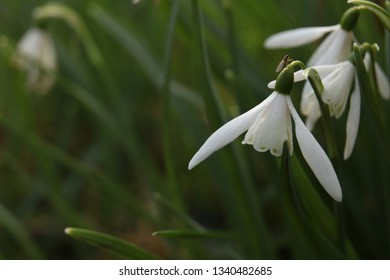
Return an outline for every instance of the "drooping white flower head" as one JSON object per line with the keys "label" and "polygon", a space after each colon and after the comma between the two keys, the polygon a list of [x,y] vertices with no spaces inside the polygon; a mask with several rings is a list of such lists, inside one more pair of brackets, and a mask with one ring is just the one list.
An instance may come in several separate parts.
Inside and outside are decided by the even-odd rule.
{"label": "drooping white flower head", "polygon": [[[322,101],[329,106],[330,115],[339,118],[345,110],[349,95],[353,86],[355,87],[350,98],[350,107],[347,120],[346,137],[346,142],[344,150],[344,159],[348,159],[351,154],[356,140],[360,117],[360,91],[357,79],[356,80],[355,66],[348,60],[346,61],[332,65],[322,65],[313,67],[318,73],[321,78],[324,88],[322,95]],[[318,102],[313,90],[307,85],[305,85],[303,90],[301,102],[301,112],[307,116],[306,125],[310,131],[313,129],[321,114]]]}
{"label": "drooping white flower head", "polygon": [[[349,96],[350,100],[349,112],[347,118],[346,133],[346,141],[344,151],[344,159],[348,159],[352,152],[356,140],[360,117],[360,111],[361,95],[355,67],[349,60],[333,65],[322,65],[313,67],[320,75],[324,88],[322,95],[322,101],[329,106],[330,115],[339,118],[345,110]],[[304,87],[301,100],[301,111],[303,115],[307,116],[306,125],[310,131],[313,129],[317,121],[321,115],[318,102],[313,90],[307,82]],[[375,62],[376,81],[380,95],[385,99],[390,99],[390,88],[389,81],[379,65]],[[371,61],[369,53],[366,53],[364,61],[368,70]],[[300,77],[300,72],[295,75]],[[350,93],[353,88],[352,94]]]}
{"label": "drooping white flower head", "polygon": [[53,42],[50,35],[46,32],[36,27],[32,27],[24,34],[17,45],[14,57],[14,61],[17,66],[27,72],[27,87],[31,92],[35,92],[41,95],[45,94],[51,89],[55,82],[55,79],[53,74],[57,68],[57,57]]}
{"label": "drooping white flower head", "polygon": [[[328,105],[329,109],[330,115],[339,118],[345,110],[349,95],[354,85],[354,89],[350,97],[350,103],[349,112],[347,120],[346,133],[346,140],[344,152],[344,159],[348,159],[351,154],[356,140],[360,117],[360,90],[356,74],[355,67],[349,60],[333,65],[322,65],[313,67],[318,73],[321,79],[324,89],[321,97],[323,102]],[[310,84],[307,82],[304,87],[301,99],[301,113],[306,116],[306,126],[309,130],[313,129],[317,121],[321,116],[321,112],[317,98]],[[301,70],[294,73],[294,81],[296,82],[304,80],[306,71]],[[275,81],[268,83],[268,88],[275,89]],[[386,88],[385,82],[382,88]]]}
{"label": "drooping white flower head", "polygon": [[338,201],[342,201],[342,194],[340,185],[336,174],[328,157],[314,137],[306,127],[300,118],[294,107],[289,95],[279,93],[275,91],[261,103],[252,109],[228,122],[211,135],[190,161],[188,168],[191,169],[215,152],[234,140],[240,135],[246,131],[247,132],[242,143],[253,145],[254,149],[261,152],[269,151],[276,156],[281,156],[283,149],[283,144],[287,141],[291,156],[293,152],[292,118],[295,124],[295,134],[303,156],[320,183],[332,198]]}

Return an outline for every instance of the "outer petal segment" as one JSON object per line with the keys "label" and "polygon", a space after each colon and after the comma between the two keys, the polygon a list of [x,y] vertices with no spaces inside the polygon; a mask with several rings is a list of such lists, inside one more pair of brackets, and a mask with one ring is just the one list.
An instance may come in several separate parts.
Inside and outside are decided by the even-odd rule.
{"label": "outer petal segment", "polygon": [[314,137],[306,127],[300,118],[293,105],[290,97],[287,95],[287,103],[292,117],[295,123],[295,131],[297,140],[303,156],[316,177],[320,183],[332,198],[340,203],[342,200],[342,194],[340,185],[337,176],[329,159],[324,151]]}
{"label": "outer petal segment", "polygon": [[307,63],[308,66],[323,65],[330,64],[334,64],[338,63],[347,59],[350,54],[352,42],[352,32],[347,32],[342,29],[337,24],[337,27],[321,44],[316,50],[311,57]]}
{"label": "outer petal segment", "polygon": [[221,127],[210,136],[194,156],[189,163],[188,169],[191,169],[208,157],[213,153],[231,142],[236,138],[247,130],[254,122],[259,114],[275,97],[277,93],[275,92],[269,96],[261,103],[252,109],[230,121]]}
{"label": "outer petal segment", "polygon": [[350,107],[347,120],[346,131],[346,141],[344,151],[344,160],[349,158],[353,150],[356,140],[360,119],[360,114],[361,98],[359,84],[355,76],[355,88],[350,98]]}
{"label": "outer petal segment", "polygon": [[375,64],[375,72],[376,72],[378,88],[381,95],[385,100],[390,100],[390,86],[388,77],[386,75],[381,68],[376,62]]}
{"label": "outer petal segment", "polygon": [[333,26],[319,27],[314,27],[300,28],[289,30],[274,34],[267,38],[264,44],[265,48],[288,48],[295,47],[307,44],[313,42],[317,40],[327,33],[332,31],[338,28],[338,24]]}

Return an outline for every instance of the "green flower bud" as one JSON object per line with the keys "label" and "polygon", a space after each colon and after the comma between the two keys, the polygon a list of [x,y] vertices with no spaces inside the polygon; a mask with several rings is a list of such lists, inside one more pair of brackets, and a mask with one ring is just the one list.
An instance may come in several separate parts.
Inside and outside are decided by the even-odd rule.
{"label": "green flower bud", "polygon": [[292,66],[288,65],[281,71],[276,80],[275,89],[276,92],[287,95],[291,92],[294,82],[294,69]]}
{"label": "green flower bud", "polygon": [[342,29],[349,32],[353,30],[357,23],[359,16],[360,13],[359,8],[355,7],[348,9],[343,15],[341,18],[340,23]]}

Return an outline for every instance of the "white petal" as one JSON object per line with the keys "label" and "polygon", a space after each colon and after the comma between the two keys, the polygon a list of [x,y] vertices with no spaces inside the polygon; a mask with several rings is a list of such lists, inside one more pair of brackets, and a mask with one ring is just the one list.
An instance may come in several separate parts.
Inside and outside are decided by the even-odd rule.
{"label": "white petal", "polygon": [[295,123],[295,131],[297,140],[301,150],[303,156],[316,177],[320,183],[332,198],[341,203],[342,198],[342,194],[340,185],[337,176],[329,159],[324,151],[314,137],[306,127],[303,123],[295,109],[289,96],[288,95],[287,100],[288,106]]}
{"label": "white petal", "polygon": [[252,124],[256,119],[257,115],[275,98],[276,94],[275,92],[269,96],[261,103],[255,107],[243,114],[235,118],[227,123],[221,127],[210,136],[198,151],[193,157],[189,163],[188,169],[192,169],[194,167],[213,153],[226,145],[231,142],[241,134],[245,132]]}
{"label": "white petal", "polygon": [[315,41],[320,38],[325,34],[331,31],[337,29],[338,25],[333,26],[319,27],[314,27],[300,28],[289,30],[274,34],[267,38],[264,44],[265,48],[288,48],[295,47],[307,44]]}
{"label": "white petal", "polygon": [[264,152],[268,150],[275,156],[280,156],[283,151],[283,143],[288,140],[289,140],[290,151],[292,151],[291,136],[291,119],[286,100],[286,95],[281,94],[277,94],[270,104],[261,111],[256,120],[250,127],[242,143],[252,145],[258,152]]}
{"label": "white petal", "polygon": [[[26,61],[31,60],[30,62],[38,63],[48,71],[52,71],[56,69],[56,54],[53,42],[49,34],[42,30],[34,27],[28,30],[23,36],[17,46],[17,55],[22,56]],[[22,62],[25,63],[31,64],[27,62]]]}
{"label": "white petal", "polygon": [[[329,64],[319,65],[311,67],[312,68],[313,68],[317,71],[321,78],[322,79],[331,73],[336,69],[340,67],[340,63],[336,63],[338,64]],[[343,61],[342,63],[344,63]]]}
{"label": "white petal", "polygon": [[361,98],[359,84],[356,76],[355,79],[355,88],[350,98],[350,107],[347,120],[346,131],[346,141],[344,151],[344,160],[349,158],[353,150],[356,140],[360,119],[360,112]]}
{"label": "white petal", "polygon": [[350,54],[351,50],[352,40],[352,32],[347,32],[339,27],[333,31],[321,44],[313,54],[307,63],[307,65],[312,66],[319,65],[334,64],[338,63],[347,59]]}
{"label": "white petal", "polygon": [[307,117],[305,123],[306,126],[311,132],[314,128],[316,123],[321,116],[321,112],[319,107],[319,103],[317,102],[313,105],[312,110],[308,116]]}
{"label": "white petal", "polygon": [[376,62],[375,65],[375,70],[377,78],[377,81],[379,92],[384,99],[386,100],[390,100],[390,86],[388,77],[386,75],[381,68]]}
{"label": "white petal", "polygon": [[54,73],[57,67],[56,53],[53,42],[49,34],[39,28],[33,27],[28,30],[22,37],[17,46],[16,51],[13,57],[14,62],[18,67],[27,72],[27,80],[26,84],[28,89],[31,91],[41,95],[46,94],[55,83],[55,78]]}
{"label": "white petal", "polygon": [[355,70],[354,66],[349,60],[338,64],[338,67],[328,75],[323,78],[322,80],[324,87],[324,91],[322,95],[322,99],[324,103],[329,104],[330,114],[338,118],[344,112],[348,97],[350,91],[352,86]]}
{"label": "white petal", "polygon": [[[386,75],[378,64],[375,61],[375,71],[377,80],[377,84],[380,95],[386,100],[390,100],[390,88],[389,81]],[[364,58],[364,63],[366,67],[367,70],[369,70],[371,66],[371,57],[370,53],[367,52]]]}
{"label": "white petal", "polygon": [[309,82],[306,82],[305,84],[302,92],[300,108],[303,115],[307,116],[306,123],[307,128],[311,131],[314,128],[315,124],[320,117],[321,113],[318,101],[311,86]]}
{"label": "white petal", "polygon": [[273,89],[275,88],[276,80],[272,80],[274,81],[269,82],[267,86],[268,88]]}

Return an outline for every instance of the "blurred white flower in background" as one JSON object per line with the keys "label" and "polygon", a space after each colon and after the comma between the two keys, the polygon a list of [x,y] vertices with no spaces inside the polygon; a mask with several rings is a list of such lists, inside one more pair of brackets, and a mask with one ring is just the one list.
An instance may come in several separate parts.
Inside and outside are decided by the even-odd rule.
{"label": "blurred white flower in background", "polygon": [[55,73],[57,69],[57,57],[53,41],[50,35],[45,31],[36,27],[32,27],[23,35],[16,47],[16,50],[13,59],[13,61],[17,67],[25,71],[26,71],[27,77],[26,85],[28,90],[39,95],[46,95],[55,84]]}

